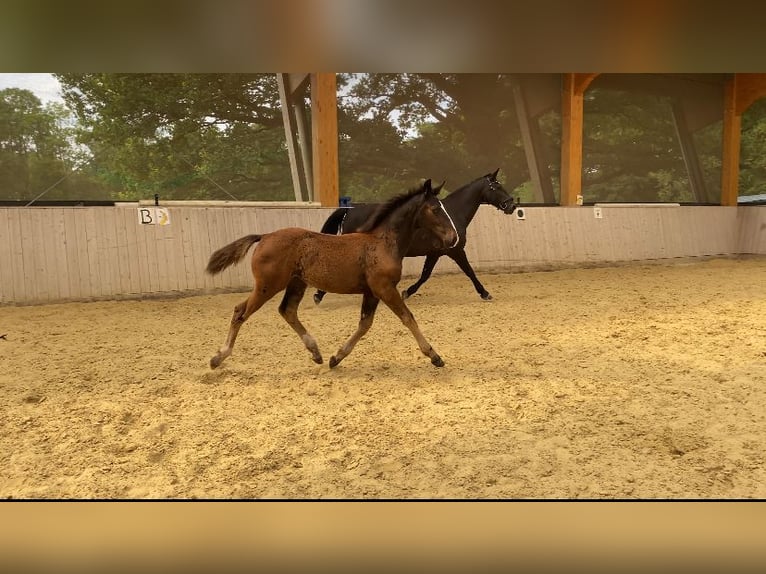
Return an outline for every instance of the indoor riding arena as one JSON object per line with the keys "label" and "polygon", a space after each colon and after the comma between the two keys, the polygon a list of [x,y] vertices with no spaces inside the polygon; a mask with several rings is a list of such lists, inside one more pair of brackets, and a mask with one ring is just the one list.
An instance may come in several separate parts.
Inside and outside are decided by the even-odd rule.
{"label": "indoor riding arena", "polygon": [[[525,220],[484,210],[471,228],[470,255],[492,300],[483,302],[451,261],[439,261],[436,274],[408,302],[423,332],[447,364],[438,370],[421,354],[411,334],[384,305],[354,352],[335,368],[314,364],[300,340],[277,313],[277,296],[245,322],[232,356],[215,372],[207,364],[224,339],[233,308],[251,287],[247,263],[234,267],[230,284],[243,292],[142,298],[93,296],[97,301],[3,306],[2,311],[2,455],[0,495],[15,498],[589,498],[765,497],[763,413],[766,409],[766,257],[766,207],[616,208],[595,221],[589,209],[527,208]],[[103,285],[108,278],[125,287],[168,280],[201,279],[207,253],[242,232],[225,225],[228,216],[246,215],[246,208],[171,209],[171,225],[149,229],[165,236],[136,238],[133,209],[113,208],[125,225],[93,226],[93,245],[110,245],[100,231],[119,229],[111,248],[84,253],[69,243],[44,245],[33,268],[56,269],[17,287],[43,295],[69,265],[81,287]],[[299,311],[327,359],[357,327],[360,296],[330,294],[316,307],[307,294]],[[69,238],[68,218],[94,222],[98,208],[36,208],[40,228],[59,225]],[[257,216],[285,222],[296,213],[307,227],[318,228],[321,210],[262,210]],[[558,239],[559,251],[580,261],[550,261],[548,235]],[[403,288],[419,270],[417,258],[406,261]],[[174,252],[187,238],[187,224],[196,226],[185,257]],[[640,260],[612,262],[621,244]],[[540,260],[523,260],[524,245],[537,245]],[[132,267],[130,260],[156,261],[158,266]],[[499,271],[498,252],[509,258],[509,268]],[[755,236],[760,257],[745,252]],[[653,259],[649,250],[662,248],[667,257]],[[0,209],[3,222],[19,216]],[[266,230],[257,220],[245,227]]]}
{"label": "indoor riding arena", "polygon": [[[563,161],[555,204],[530,198],[509,214],[482,204],[467,231],[465,254],[491,299],[483,300],[458,265],[447,257],[440,259],[430,279],[406,301],[424,336],[446,363],[438,369],[421,353],[411,331],[382,303],[371,328],[344,362],[330,369],[328,361],[358,327],[361,296],[330,293],[317,305],[310,286],[297,312],[322,352],[325,363],[317,364],[278,311],[281,295],[272,298],[243,325],[231,356],[216,370],[208,364],[226,338],[233,310],[254,289],[249,256],[216,276],[204,272],[212,252],[244,235],[297,227],[318,231],[338,204],[337,173],[314,156],[314,201],[261,203],[144,200],[108,206],[0,206],[0,498],[19,499],[766,499],[766,205],[739,203],[736,182],[725,168],[733,137],[724,116],[724,166],[719,199],[694,202],[590,202],[580,179],[582,142],[577,141],[578,106],[592,79],[565,73],[563,97]],[[425,257],[405,258],[399,292],[419,278]]]}

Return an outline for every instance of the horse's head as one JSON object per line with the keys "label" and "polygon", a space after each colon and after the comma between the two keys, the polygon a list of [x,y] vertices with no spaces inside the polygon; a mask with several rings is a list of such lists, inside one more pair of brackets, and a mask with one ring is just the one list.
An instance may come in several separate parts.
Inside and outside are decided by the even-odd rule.
{"label": "horse's head", "polygon": [[512,214],[516,208],[513,197],[509,194],[497,179],[499,168],[493,173],[488,174],[483,177],[484,186],[482,190],[482,203],[486,203],[494,206],[506,214]]}
{"label": "horse's head", "polygon": [[417,226],[429,231],[432,234],[442,243],[442,247],[447,248],[454,247],[458,243],[460,238],[454,223],[441,202],[437,196],[446,182],[444,182],[436,187],[432,187],[431,181],[429,178],[423,185],[423,197],[422,204],[419,210]]}

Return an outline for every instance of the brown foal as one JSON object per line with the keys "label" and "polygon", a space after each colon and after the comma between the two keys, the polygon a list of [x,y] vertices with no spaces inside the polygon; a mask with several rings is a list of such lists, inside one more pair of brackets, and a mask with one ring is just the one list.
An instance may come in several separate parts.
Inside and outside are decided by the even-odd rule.
{"label": "brown foal", "polygon": [[240,261],[252,245],[258,243],[251,257],[251,267],[255,282],[254,289],[247,299],[235,307],[226,342],[210,360],[211,369],[215,369],[230,355],[242,324],[265,303],[281,291],[285,290],[279,309],[280,314],[300,337],[316,363],[321,364],[323,359],[316,342],[298,319],[297,310],[308,285],[329,292],[343,294],[362,294],[361,317],[357,330],[330,359],[329,366],[334,367],[349,354],[371,326],[379,301],[383,301],[412,332],[422,353],[431,359],[433,365],[440,367],[445,363],[421,333],[412,313],[405,304],[397,288],[402,273],[402,262],[417,229],[428,228],[447,248],[455,245],[459,239],[455,226],[438,198],[442,185],[432,188],[430,178],[421,186],[394,198],[381,206],[356,233],[344,235],[329,235],[299,228],[287,228],[261,235],[247,235],[221,248],[211,255],[206,271],[215,274]]}

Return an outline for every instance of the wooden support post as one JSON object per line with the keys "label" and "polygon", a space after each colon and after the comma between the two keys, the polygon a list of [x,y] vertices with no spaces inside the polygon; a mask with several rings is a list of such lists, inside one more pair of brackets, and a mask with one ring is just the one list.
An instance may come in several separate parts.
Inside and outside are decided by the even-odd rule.
{"label": "wooden support post", "polygon": [[695,201],[705,203],[709,201],[708,195],[697,151],[694,142],[693,135],[690,131],[686,116],[684,99],[675,99],[672,104],[672,113],[677,136],[681,149],[691,188]]}
{"label": "wooden support post", "polygon": [[310,138],[310,132],[306,124],[306,108],[303,97],[294,100],[296,125],[297,129],[302,161],[304,168],[305,182],[309,201],[314,202],[313,177]]}
{"label": "wooden support post", "polygon": [[548,167],[545,161],[543,148],[540,142],[541,137],[537,116],[532,118],[523,85],[518,81],[513,81],[513,88],[514,101],[528,167],[534,190],[534,201],[542,203],[555,203],[555,197]]}
{"label": "wooden support post", "polygon": [[304,200],[304,190],[307,186],[307,171],[304,158],[298,155],[297,150],[298,143],[296,139],[297,121],[295,106],[289,75],[279,73],[277,79],[286,141],[294,191],[295,201],[300,202]]}
{"label": "wooden support post", "polygon": [[582,176],[583,105],[583,95],[585,90],[597,74],[587,74],[567,73],[563,75],[562,90],[562,147],[561,170],[561,191],[560,204],[566,206],[578,205],[578,196],[581,196]]}
{"label": "wooden support post", "polygon": [[313,185],[315,196],[324,207],[337,207],[339,203],[338,139],[337,114],[337,88],[336,75],[332,73],[312,73],[311,78],[311,109],[312,131]]}
{"label": "wooden support post", "polygon": [[721,205],[736,206],[738,202],[738,190],[741,132],[741,118],[743,113],[758,99],[766,96],[766,74],[760,73],[737,73],[725,84],[724,101],[722,170],[722,182]]}
{"label": "wooden support post", "polygon": [[738,188],[741,124],[741,114],[737,113],[738,74],[727,81],[724,87],[724,99],[722,161],[721,204],[725,206],[736,206],[738,199]]}

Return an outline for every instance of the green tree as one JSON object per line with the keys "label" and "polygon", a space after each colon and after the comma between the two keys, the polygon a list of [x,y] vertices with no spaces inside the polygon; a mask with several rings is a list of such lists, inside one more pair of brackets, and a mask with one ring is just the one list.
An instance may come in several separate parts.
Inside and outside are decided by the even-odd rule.
{"label": "green tree", "polygon": [[[57,74],[64,88],[64,98],[79,120],[78,142],[90,151],[91,160],[81,171],[101,183],[112,198],[134,199],[158,193],[167,198],[208,198],[227,199],[232,195],[240,199],[292,199],[292,187],[274,74]],[[340,191],[358,201],[385,198],[428,177],[447,180],[447,189],[452,189],[481,174],[499,167],[509,190],[524,184],[529,178],[515,114],[510,76],[499,74],[339,74]]]}
{"label": "green tree", "polygon": [[275,74],[56,74],[63,87],[63,97],[79,119],[78,142],[88,147],[92,155],[88,170],[90,175],[102,182],[112,196],[119,199],[136,199],[150,197],[156,193],[168,199],[242,199],[255,200],[290,199],[293,197]]}
{"label": "green tree", "polygon": [[742,117],[742,132],[740,162],[739,196],[766,194],[766,98],[761,98],[745,111]]}
{"label": "green tree", "polygon": [[[57,74],[64,87],[64,97],[79,121],[77,150],[86,150],[89,160],[67,182],[79,177],[102,186],[105,198],[138,199],[158,193],[165,198],[262,199],[292,199],[292,187],[275,74]],[[506,187],[527,202],[533,197],[514,104],[512,74],[339,74],[340,192],[356,201],[384,199],[424,178],[447,179],[447,191],[499,166]],[[587,201],[694,201],[672,118],[672,107],[669,98],[601,89],[596,85],[586,92],[583,190]],[[762,189],[764,179],[763,128],[757,118],[743,120],[743,155],[752,158],[743,169],[743,189]],[[713,124],[694,135],[707,186],[714,195],[720,184],[720,125]],[[555,188],[558,180],[561,124],[559,111],[555,107],[538,118],[547,162]]]}
{"label": "green tree", "polygon": [[407,161],[393,153],[379,157],[380,161],[388,161],[392,172],[418,178],[447,179],[447,189],[453,189],[482,174],[500,167],[507,188],[512,189],[524,184],[529,178],[513,102],[512,77],[504,74],[362,74],[354,77],[343,105],[348,115],[381,123],[386,122],[397,129]]}
{"label": "green tree", "polygon": [[[696,202],[676,130],[671,97],[593,87],[585,93],[584,112],[583,170],[583,194],[585,201],[650,202]],[[720,194],[721,140],[721,122],[719,121],[701,129],[692,136],[708,195],[714,202]]]}
{"label": "green tree", "polygon": [[45,192],[45,199],[60,197],[66,194],[73,182],[66,180],[71,176],[76,160],[76,151],[71,144],[71,129],[67,110],[59,104],[42,105],[41,101],[31,91],[15,88],[0,90],[0,187],[3,200],[30,200]]}
{"label": "green tree", "polygon": [[584,108],[583,177],[583,194],[586,201],[667,201],[674,197],[674,201],[692,201],[683,159],[672,121],[672,109],[668,99],[658,96],[592,88],[586,92]]}

